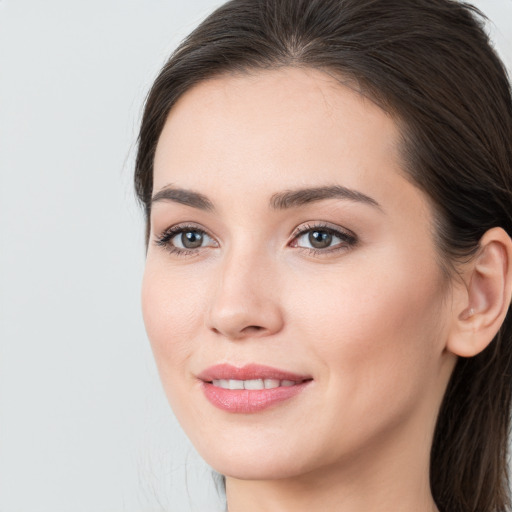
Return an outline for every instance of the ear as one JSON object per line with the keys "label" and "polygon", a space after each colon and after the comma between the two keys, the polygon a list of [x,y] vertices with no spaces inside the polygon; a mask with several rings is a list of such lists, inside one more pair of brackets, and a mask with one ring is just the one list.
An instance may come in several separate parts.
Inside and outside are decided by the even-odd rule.
{"label": "ear", "polygon": [[512,299],[512,240],[502,228],[492,228],[486,232],[480,241],[480,247],[478,253],[471,261],[464,265],[463,274],[464,286],[459,287],[454,290],[453,313],[450,332],[447,341],[447,349],[454,354],[463,357],[471,357],[483,351],[495,337],[505,318]]}

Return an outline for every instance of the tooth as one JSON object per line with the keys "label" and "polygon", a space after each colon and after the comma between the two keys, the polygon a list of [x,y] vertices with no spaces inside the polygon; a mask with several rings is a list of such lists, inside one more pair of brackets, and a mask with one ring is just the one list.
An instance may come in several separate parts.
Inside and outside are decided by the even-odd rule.
{"label": "tooth", "polygon": [[265,389],[270,389],[279,387],[280,381],[275,379],[264,379],[264,383]]}
{"label": "tooth", "polygon": [[284,387],[289,387],[294,386],[296,382],[289,380],[284,380],[280,381],[276,379],[259,379],[241,380],[229,379],[231,380],[223,379],[215,379],[211,381],[213,385],[220,388],[232,390],[241,390],[246,389],[250,390],[273,389],[281,386]]}
{"label": "tooth", "polygon": [[244,381],[240,380],[234,380],[230,379],[229,382],[229,389],[232,390],[237,390],[244,389]]}
{"label": "tooth", "polygon": [[250,390],[257,390],[264,389],[264,384],[262,379],[251,379],[253,380],[248,380],[244,381],[244,388]]}

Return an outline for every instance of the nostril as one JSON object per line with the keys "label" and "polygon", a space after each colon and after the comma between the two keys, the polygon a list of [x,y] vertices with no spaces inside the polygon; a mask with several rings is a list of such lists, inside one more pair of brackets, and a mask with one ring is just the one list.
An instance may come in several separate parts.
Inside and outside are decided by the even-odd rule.
{"label": "nostril", "polygon": [[224,302],[219,299],[213,304],[204,319],[206,328],[212,333],[232,339],[243,339],[249,337],[261,337],[273,334],[279,331],[282,327],[283,323],[283,319],[280,308],[277,304],[269,301],[254,303],[236,302],[232,300]]}
{"label": "nostril", "polygon": [[242,332],[258,332],[265,329],[261,326],[250,325],[252,326],[248,326],[243,329]]}

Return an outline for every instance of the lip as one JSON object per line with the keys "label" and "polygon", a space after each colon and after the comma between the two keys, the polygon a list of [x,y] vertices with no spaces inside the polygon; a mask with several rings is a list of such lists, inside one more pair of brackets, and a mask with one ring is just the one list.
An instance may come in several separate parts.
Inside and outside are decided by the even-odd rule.
{"label": "lip", "polygon": [[227,379],[241,380],[260,379],[265,379],[288,380],[299,382],[312,379],[310,375],[302,375],[264,365],[254,364],[249,364],[239,368],[229,364],[219,364],[208,368],[199,374],[198,378],[205,382],[210,382],[214,380]]}
{"label": "lip", "polygon": [[[220,364],[208,368],[198,375],[202,389],[207,399],[216,407],[222,410],[233,413],[255,413],[276,405],[290,399],[300,393],[313,381],[309,375],[302,375],[271,367],[257,364],[251,364],[241,367],[237,367],[227,364]],[[284,380],[296,382],[293,386],[280,386],[275,388],[252,390],[245,389],[237,390],[226,389],[213,385],[212,380],[252,380],[254,379],[265,379]]]}

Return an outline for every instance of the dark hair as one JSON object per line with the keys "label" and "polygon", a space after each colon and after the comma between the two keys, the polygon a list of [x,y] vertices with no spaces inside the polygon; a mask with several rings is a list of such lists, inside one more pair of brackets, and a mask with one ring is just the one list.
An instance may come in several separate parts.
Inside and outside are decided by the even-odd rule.
{"label": "dark hair", "polygon": [[[179,97],[197,83],[220,74],[292,66],[318,68],[357,85],[358,89],[392,115],[401,128],[405,174],[431,199],[436,218],[436,232],[441,264],[449,279],[456,276],[457,263],[474,255],[484,232],[499,225],[512,235],[512,106],[510,85],[505,68],[490,45],[484,26],[485,18],[475,7],[453,0],[232,0],[215,11],[180,45],[160,73],[148,95],[140,131],[135,173],[136,194],[145,208],[148,241],[155,148],[169,112]],[[512,319],[509,311],[504,323],[490,346],[474,358],[459,358],[441,405],[431,450],[430,477],[433,496],[441,512],[503,512],[510,507],[507,465],[508,434],[510,417],[512,354]]]}

